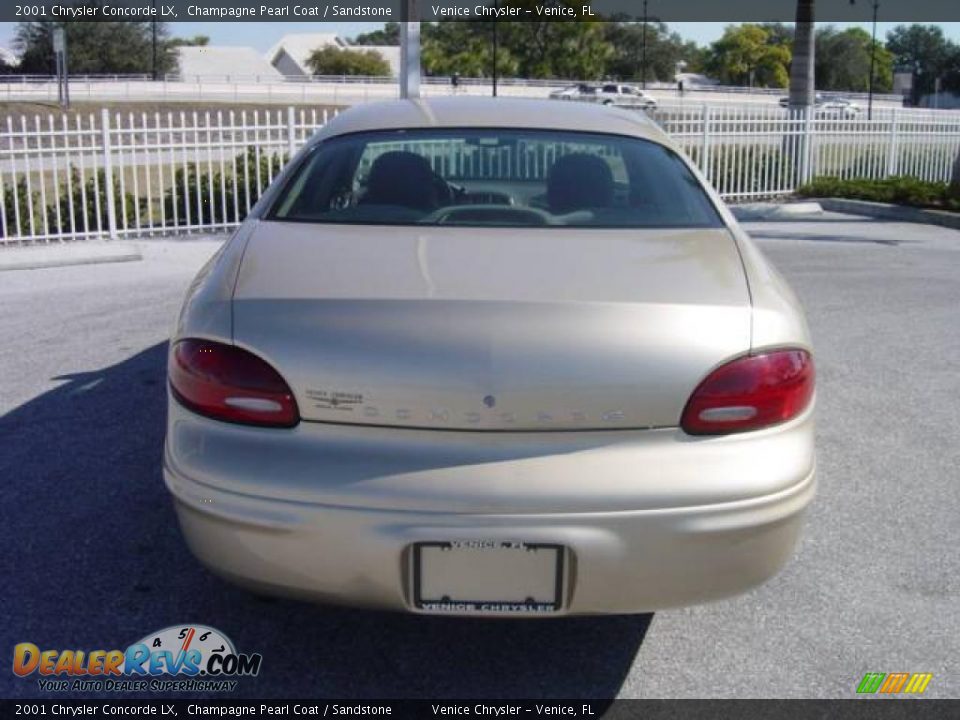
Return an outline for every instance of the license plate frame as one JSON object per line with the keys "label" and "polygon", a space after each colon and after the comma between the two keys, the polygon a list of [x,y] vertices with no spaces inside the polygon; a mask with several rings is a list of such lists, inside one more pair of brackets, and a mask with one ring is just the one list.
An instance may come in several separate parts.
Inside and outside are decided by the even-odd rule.
{"label": "license plate frame", "polygon": [[[441,614],[492,614],[543,615],[556,614],[562,610],[566,575],[566,547],[560,544],[507,541],[426,541],[414,543],[411,548],[411,571],[413,606],[421,612]],[[536,598],[531,596],[526,598],[480,599],[459,598],[446,594],[436,597],[425,597],[429,589],[424,587],[424,565],[437,550],[455,552],[464,550],[463,557],[469,561],[469,555],[492,550],[500,554],[516,552],[532,551],[553,553],[553,557],[541,561],[545,568],[548,561],[552,566],[552,593],[547,597]]]}

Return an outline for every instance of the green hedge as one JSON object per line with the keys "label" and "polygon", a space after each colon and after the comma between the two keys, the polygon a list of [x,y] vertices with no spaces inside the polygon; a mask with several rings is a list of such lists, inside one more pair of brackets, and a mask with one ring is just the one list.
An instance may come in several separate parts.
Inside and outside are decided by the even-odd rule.
{"label": "green hedge", "polygon": [[247,204],[253,205],[259,197],[258,182],[265,189],[271,177],[276,177],[289,157],[285,154],[257,153],[254,148],[248,148],[246,152],[235,157],[232,166],[236,167],[235,176],[231,167],[222,174],[217,170],[206,172],[192,163],[176,170],[174,187],[166,189],[163,200],[167,226],[184,225],[189,215],[192,224],[240,222],[246,215]]}
{"label": "green hedge", "polygon": [[[161,196],[148,206],[147,198],[121,192],[119,175],[114,173],[112,190],[118,226],[125,211],[129,226],[134,227],[135,218],[139,213],[141,228],[174,228],[185,224],[188,216],[193,224],[230,223],[243,221],[248,204],[253,205],[259,197],[258,185],[266,187],[269,177],[277,175],[287,160],[286,154],[258,152],[253,148],[236,156],[222,174],[219,170],[206,171],[192,163],[176,169],[174,176],[175,186],[165,188]],[[25,177],[18,178],[16,186],[5,184],[1,198],[7,225],[0,221],[0,237],[31,234],[30,217],[32,210],[34,234],[43,234],[46,228],[50,234],[107,231],[107,186],[104,169],[86,173],[84,183],[77,168],[70,166],[70,182],[60,181],[58,207],[55,188],[47,187],[45,207],[40,192],[34,185],[29,193]],[[96,213],[95,197],[99,197],[100,215]]]}
{"label": "green hedge", "polygon": [[832,197],[890,203],[920,207],[943,209],[960,212],[960,200],[949,197],[949,184],[942,182],[931,182],[908,176],[898,176],[881,179],[843,179],[836,177],[819,177],[798,189],[798,194],[807,197]]}

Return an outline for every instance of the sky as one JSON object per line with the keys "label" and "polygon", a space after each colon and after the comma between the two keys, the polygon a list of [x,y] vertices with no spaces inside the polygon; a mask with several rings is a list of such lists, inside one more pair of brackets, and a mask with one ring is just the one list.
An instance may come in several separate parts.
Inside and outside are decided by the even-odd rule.
{"label": "sky", "polygon": [[[175,22],[168,25],[173,36],[208,35],[211,39],[211,44],[222,45],[245,45],[266,52],[283,34],[310,31],[335,32],[347,38],[380,27],[382,23],[322,23],[284,22],[256,23],[252,22]],[[686,39],[694,40],[701,45],[707,44],[719,38],[728,23],[716,22],[674,23],[669,26]],[[0,26],[0,47],[10,47],[16,23],[2,22]],[[960,43],[960,22],[939,23],[948,37]],[[884,38],[887,32],[900,23],[889,23],[879,22],[877,29],[878,37]],[[832,24],[840,28],[858,26],[870,32],[870,23],[817,23],[822,24]]]}

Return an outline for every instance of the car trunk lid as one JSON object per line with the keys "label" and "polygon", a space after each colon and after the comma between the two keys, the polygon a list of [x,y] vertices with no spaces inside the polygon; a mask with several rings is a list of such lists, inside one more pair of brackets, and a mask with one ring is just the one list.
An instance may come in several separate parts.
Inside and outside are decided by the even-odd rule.
{"label": "car trunk lid", "polygon": [[234,341],[271,362],[292,386],[303,420],[430,428],[490,430],[566,430],[664,427],[677,425],[687,398],[701,379],[717,364],[749,349],[750,300],[735,241],[726,229],[543,229],[384,227],[261,222],[250,239],[237,281],[234,299]]}

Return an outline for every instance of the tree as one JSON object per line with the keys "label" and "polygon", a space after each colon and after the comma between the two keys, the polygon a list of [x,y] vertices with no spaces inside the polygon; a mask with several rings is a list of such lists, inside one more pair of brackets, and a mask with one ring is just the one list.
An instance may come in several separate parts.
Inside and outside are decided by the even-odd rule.
{"label": "tree", "polygon": [[913,74],[913,95],[912,100],[916,103],[921,97],[934,93],[937,78],[941,78],[945,90],[960,90],[960,48],[946,39],[941,28],[935,25],[924,25],[914,24],[909,26],[899,25],[887,34],[887,49],[893,54],[896,65],[910,70]]}
{"label": "tree", "polygon": [[209,45],[210,38],[206,35],[199,34],[192,37],[186,38],[181,37],[173,38],[168,41],[168,46],[172,48],[187,46],[205,46]]}
{"label": "tree", "polygon": [[814,0],[797,0],[795,19],[792,61],[790,68],[790,86],[789,103],[791,108],[814,106],[815,88],[815,35],[814,31],[815,5]]}
{"label": "tree", "polygon": [[[673,82],[678,63],[682,62],[691,69],[698,64],[699,49],[693,41],[684,42],[678,34],[669,30],[665,23],[647,23],[647,80]],[[612,77],[625,80],[642,78],[643,72],[642,64],[643,50],[643,23],[609,22],[604,26],[604,39],[614,49],[606,67],[606,74]]]}
{"label": "tree", "polygon": [[771,42],[771,34],[761,25],[749,23],[727,26],[722,37],[711,45],[706,61],[706,71],[724,84],[769,87],[787,87],[791,54],[788,46],[778,42]]}
{"label": "tree", "polygon": [[[496,22],[498,37],[497,66],[499,75],[545,78],[599,79],[607,74],[608,64],[614,53],[613,47],[604,37],[604,23],[580,19],[576,21],[561,22],[551,21]],[[423,69],[429,75],[460,75],[468,77],[487,77],[492,74],[494,22],[488,19],[457,22],[424,23],[421,28]],[[526,16],[524,9],[535,7],[532,0],[504,0],[502,7],[508,2]],[[556,0],[556,4],[571,5],[571,0]]]}
{"label": "tree", "polygon": [[[20,72],[51,75],[55,70],[52,36],[54,28],[61,27],[65,30],[69,57],[69,72],[79,74],[127,74],[152,72],[152,26],[151,21],[122,22],[51,22],[19,22],[15,31],[14,44],[21,56]],[[159,42],[157,73],[175,72],[177,65],[176,58],[167,41],[168,34],[166,23],[156,23]]]}
{"label": "tree", "polygon": [[332,46],[327,46],[315,50],[307,57],[306,64],[315,75],[336,75],[385,76],[391,75],[391,69],[388,62],[377,52],[373,50],[363,50],[343,49]]}
{"label": "tree", "polygon": [[[516,59],[520,76],[535,78],[552,78],[589,79],[603,77],[606,73],[608,63],[614,53],[613,47],[604,39],[604,22],[580,19],[576,21],[557,22],[547,20],[500,23],[501,35],[512,57]],[[528,9],[532,11],[536,4],[535,0],[512,0],[509,5],[516,6],[522,12]],[[555,4],[574,7],[572,0],[558,0]]]}
{"label": "tree", "polygon": [[[841,32],[831,25],[818,30],[816,34],[815,75],[817,89],[857,92],[867,92],[870,86],[869,79],[871,63],[871,36],[862,28],[850,28]],[[877,42],[872,48],[875,60],[874,77],[874,91],[879,92],[891,92],[893,82],[893,54]]]}
{"label": "tree", "polygon": [[396,46],[400,45],[400,25],[396,22],[387,22],[382,29],[357,35],[350,43],[355,46]]}
{"label": "tree", "polygon": [[[487,77],[492,74],[493,46],[492,41],[493,23],[485,21],[456,22],[424,23],[421,27],[422,50],[421,59],[424,72],[428,75],[447,76],[457,74],[467,77]],[[517,76],[518,64],[501,36],[497,54],[498,74],[504,76]],[[503,30],[510,23],[500,23],[498,30]]]}
{"label": "tree", "polygon": [[784,45],[792,47],[795,35],[793,26],[783,23],[775,22],[758,23],[768,34],[768,40],[771,44]]}
{"label": "tree", "polygon": [[[792,111],[811,108],[815,103],[815,0],[797,0],[795,16],[793,47],[793,56],[790,68],[789,105]],[[803,159],[809,156],[810,147],[808,134],[785,135],[782,147],[784,156],[790,160],[790,171],[793,177],[793,182],[798,186],[808,180],[808,166]]]}

